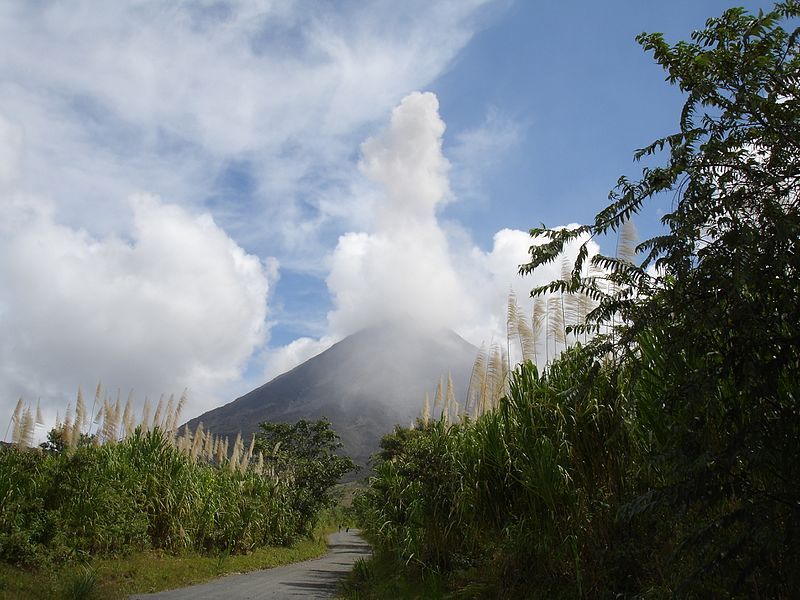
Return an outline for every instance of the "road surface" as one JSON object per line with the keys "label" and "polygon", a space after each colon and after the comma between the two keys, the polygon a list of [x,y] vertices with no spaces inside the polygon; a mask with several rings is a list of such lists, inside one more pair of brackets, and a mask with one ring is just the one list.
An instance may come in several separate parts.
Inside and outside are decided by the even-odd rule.
{"label": "road surface", "polygon": [[352,530],[348,532],[335,533],[328,536],[329,552],[321,558],[260,571],[228,576],[199,585],[151,594],[131,595],[130,600],[252,600],[314,599],[333,598],[338,582],[348,573],[356,559],[369,556],[371,548]]}

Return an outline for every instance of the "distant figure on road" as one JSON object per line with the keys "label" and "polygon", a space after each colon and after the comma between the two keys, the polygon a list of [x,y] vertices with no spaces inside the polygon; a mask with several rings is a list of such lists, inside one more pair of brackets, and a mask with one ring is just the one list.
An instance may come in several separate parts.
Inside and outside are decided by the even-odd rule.
{"label": "distant figure on road", "polygon": [[341,533],[341,530],[342,526],[340,523],[338,526],[338,532]]}
{"label": "distant figure on road", "polygon": [[346,533],[349,533],[349,525],[346,529]]}

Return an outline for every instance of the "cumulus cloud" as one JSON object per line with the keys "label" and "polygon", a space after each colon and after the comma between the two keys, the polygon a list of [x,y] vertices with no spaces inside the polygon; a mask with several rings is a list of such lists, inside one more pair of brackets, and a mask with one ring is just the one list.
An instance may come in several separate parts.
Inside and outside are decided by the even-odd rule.
{"label": "cumulus cloud", "polygon": [[266,299],[278,265],[247,254],[206,214],[195,215],[150,196],[136,196],[129,202],[134,224],[128,240],[116,237],[97,239],[85,231],[58,224],[48,203],[18,196],[1,203],[5,219],[0,227],[0,351],[2,357],[0,394],[5,404],[18,396],[61,402],[65,393],[73,394],[78,385],[91,389],[100,378],[114,389],[135,390],[139,396],[182,391],[187,386],[192,396],[192,413],[211,407],[224,398],[215,397],[222,387],[238,378],[250,354],[265,338]]}

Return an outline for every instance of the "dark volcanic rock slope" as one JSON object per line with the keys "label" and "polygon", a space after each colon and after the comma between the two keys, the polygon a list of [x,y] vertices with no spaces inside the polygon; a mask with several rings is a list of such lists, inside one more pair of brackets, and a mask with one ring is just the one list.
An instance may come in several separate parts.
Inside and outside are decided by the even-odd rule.
{"label": "dark volcanic rock slope", "polygon": [[430,393],[432,403],[438,381],[451,373],[458,402],[463,405],[472,366],[478,350],[451,331],[442,329],[434,333],[424,333],[409,326],[394,324],[367,329],[346,338],[320,354],[234,401],[191,420],[188,424],[193,431],[200,422],[216,434],[233,437],[239,432],[248,437],[262,421],[291,422],[301,419],[313,420],[327,417],[341,437],[345,452],[362,466],[377,449],[380,438],[397,424],[408,425],[420,414],[425,392]]}

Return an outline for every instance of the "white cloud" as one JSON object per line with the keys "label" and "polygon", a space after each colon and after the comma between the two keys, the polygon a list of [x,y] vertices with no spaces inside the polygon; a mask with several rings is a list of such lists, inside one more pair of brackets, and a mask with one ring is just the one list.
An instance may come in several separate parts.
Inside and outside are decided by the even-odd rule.
{"label": "white cloud", "polygon": [[59,401],[79,386],[92,389],[99,378],[114,389],[136,390],[139,396],[191,390],[191,413],[209,408],[225,398],[214,397],[227,384],[236,381],[253,350],[265,340],[266,298],[278,266],[245,253],[207,214],[196,216],[152,197],[138,196],[131,200],[134,226],[129,240],[113,237],[98,239],[84,231],[64,226],[53,220],[51,206],[21,197],[0,203],[7,218],[0,227],[0,351],[2,370],[0,393],[8,413],[8,402],[19,396]]}
{"label": "white cloud", "polygon": [[336,202],[358,176],[350,158],[359,137],[407,91],[426,85],[445,70],[476,29],[479,9],[491,0],[478,0],[429,3],[424,1],[355,3],[345,6],[312,1],[181,3],[139,2],[133,3],[80,0],[66,4],[8,4],[0,8],[0,111],[19,122],[26,134],[28,153],[23,179],[27,190],[58,199],[58,218],[96,234],[123,233],[129,224],[120,219],[118,199],[142,189],[181,204],[201,204],[232,161],[246,161],[256,186],[245,208],[234,193],[210,207],[216,219],[237,239],[264,254],[281,255],[302,269],[328,248],[320,236],[333,236],[352,226],[349,215],[361,212],[337,210]]}
{"label": "white cloud", "polygon": [[[477,29],[480,9],[494,0],[469,0],[350,3],[344,6],[309,0],[190,2],[106,2],[78,0],[68,3],[7,3],[0,5],[0,114],[0,252],[0,382],[4,402],[19,394],[46,399],[73,395],[77,383],[90,388],[99,377],[111,386],[136,389],[139,395],[175,390],[189,383],[197,409],[237,376],[265,338],[265,299],[277,274],[272,259],[259,260],[247,252],[279,257],[281,264],[318,275],[326,270],[322,261],[343,231],[370,231],[378,195],[365,187],[353,157],[366,132],[409,90],[424,86],[443,73]],[[250,189],[220,185],[232,165],[243,165]],[[445,254],[446,241],[433,226],[427,242]]]}
{"label": "white cloud", "polygon": [[[382,194],[374,209],[375,216],[371,231],[351,232],[342,235],[331,257],[327,284],[335,307],[328,315],[329,335],[335,340],[381,321],[402,319],[435,327],[450,327],[475,344],[501,342],[506,336],[505,310],[509,292],[514,289],[524,312],[531,315],[533,302],[527,295],[532,288],[560,277],[562,265],[557,261],[540,269],[532,276],[519,277],[518,266],[529,261],[529,247],[544,240],[532,240],[528,232],[506,229],[495,233],[492,249],[486,251],[476,246],[464,230],[439,221],[437,209],[453,199],[448,179],[449,163],[442,153],[442,138],[446,128],[438,113],[438,102],[433,94],[416,92],[407,96],[392,112],[388,130],[362,144],[361,169],[365,176],[381,187]],[[272,352],[267,359],[267,373],[275,374],[311,356],[306,350],[320,348],[312,339],[305,339]],[[567,248],[566,254],[573,261],[576,255],[580,240]],[[589,242],[590,255],[598,251],[596,244]]]}
{"label": "white cloud", "polygon": [[351,333],[361,327],[388,319],[409,318],[414,321],[453,327],[461,321],[469,309],[468,300],[452,265],[448,241],[437,221],[435,210],[450,199],[447,173],[449,166],[441,151],[442,139],[445,127],[438,113],[438,101],[432,93],[413,93],[406,97],[392,113],[389,129],[378,137],[367,140],[362,146],[361,168],[366,177],[383,186],[386,201],[378,208],[374,233],[349,233],[342,236],[331,260],[331,271],[327,281],[336,309],[328,316],[332,331],[340,335]]}
{"label": "white cloud", "polygon": [[297,339],[284,346],[266,350],[261,357],[266,369],[260,374],[257,386],[287,372],[298,365],[328,349],[340,339],[326,335],[319,339],[303,337]]}

